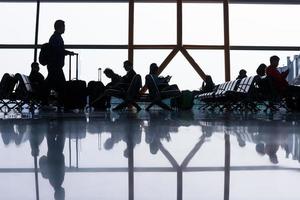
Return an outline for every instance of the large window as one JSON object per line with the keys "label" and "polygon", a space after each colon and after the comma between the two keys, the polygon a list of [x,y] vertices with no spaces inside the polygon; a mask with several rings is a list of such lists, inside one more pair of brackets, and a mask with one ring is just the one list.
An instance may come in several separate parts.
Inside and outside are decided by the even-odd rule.
{"label": "large window", "polygon": [[128,34],[128,4],[123,3],[117,4],[95,3],[54,3],[42,3],[40,15],[39,42],[42,43],[47,42],[54,30],[54,22],[58,19],[64,20],[66,24],[66,30],[63,36],[66,44],[127,44]]}
{"label": "large window", "polygon": [[0,44],[30,44],[34,43],[35,17],[36,3],[0,3],[0,18],[1,16],[0,25],[1,29],[0,38]]}

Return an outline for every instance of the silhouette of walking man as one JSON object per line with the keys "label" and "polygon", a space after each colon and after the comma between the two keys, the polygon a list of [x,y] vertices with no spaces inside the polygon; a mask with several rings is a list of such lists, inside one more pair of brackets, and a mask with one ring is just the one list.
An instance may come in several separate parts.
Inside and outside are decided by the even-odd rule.
{"label": "silhouette of walking man", "polygon": [[69,51],[65,50],[64,43],[64,41],[61,35],[65,32],[65,22],[62,20],[57,20],[54,25],[55,31],[49,40],[49,45],[51,46],[52,50],[52,57],[49,62],[47,66],[48,74],[46,81],[48,85],[48,94],[51,89],[54,89],[58,94],[58,103],[60,107],[62,104],[62,96],[64,92],[64,86],[66,81],[63,70],[65,57],[67,55],[74,55],[74,52]]}

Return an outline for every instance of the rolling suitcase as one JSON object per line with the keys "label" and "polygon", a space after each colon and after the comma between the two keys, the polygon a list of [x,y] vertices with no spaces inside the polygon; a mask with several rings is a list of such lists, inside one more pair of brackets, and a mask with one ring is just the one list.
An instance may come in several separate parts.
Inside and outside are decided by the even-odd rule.
{"label": "rolling suitcase", "polygon": [[98,71],[98,81],[90,81],[87,88],[89,97],[90,106],[97,110],[105,110],[106,108],[106,106],[107,98],[104,97],[98,100],[97,99],[101,94],[102,96],[105,90],[105,87],[103,83],[101,81],[101,68],[99,68]]}
{"label": "rolling suitcase", "polygon": [[64,107],[66,110],[71,109],[84,109],[86,105],[87,90],[86,86],[86,82],[82,80],[78,80],[78,54],[75,54],[76,58],[76,76],[75,80],[72,80],[71,75],[71,71],[72,65],[71,60],[71,56],[70,54],[69,61],[69,81],[67,81],[65,85],[64,102]]}

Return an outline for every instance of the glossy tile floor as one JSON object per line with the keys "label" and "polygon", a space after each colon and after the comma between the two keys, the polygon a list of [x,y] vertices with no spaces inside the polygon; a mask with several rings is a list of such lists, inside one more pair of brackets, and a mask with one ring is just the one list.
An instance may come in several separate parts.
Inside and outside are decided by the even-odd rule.
{"label": "glossy tile floor", "polygon": [[182,200],[220,200],[224,199],[241,200],[300,200],[299,184],[300,176],[300,155],[299,114],[286,114],[282,113],[272,114],[227,114],[201,113],[196,110],[189,112],[169,112],[157,111],[148,113],[144,111],[138,113],[122,112],[118,113],[110,112],[89,114],[57,114],[42,115],[37,119],[14,119],[0,120],[0,132],[2,140],[0,144],[0,200],[32,200],[36,199],[47,200],[57,199],[76,200]]}

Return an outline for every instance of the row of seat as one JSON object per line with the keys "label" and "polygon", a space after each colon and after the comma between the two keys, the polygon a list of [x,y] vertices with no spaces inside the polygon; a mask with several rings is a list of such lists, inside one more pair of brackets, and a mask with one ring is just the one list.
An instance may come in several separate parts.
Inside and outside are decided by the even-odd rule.
{"label": "row of seat", "polygon": [[15,88],[9,95],[10,96],[4,95],[0,95],[0,111],[5,114],[6,114],[13,110],[18,112],[21,113],[23,109],[28,109],[31,111],[29,112],[34,112],[35,109],[40,107],[40,105],[39,101],[35,98],[34,91],[31,84],[28,76],[27,75],[16,73],[15,77],[17,81]]}
{"label": "row of seat", "polygon": [[208,109],[213,110],[219,108],[221,111],[225,109],[230,111],[240,109],[238,110],[243,110],[258,111],[258,104],[263,103],[266,107],[267,110],[269,107],[269,102],[267,101],[272,101],[271,95],[263,94],[261,92],[266,90],[260,87],[263,87],[257,83],[262,80],[259,76],[249,76],[251,77],[246,77],[242,79],[238,80],[229,81],[216,86],[213,92],[204,93],[199,95],[196,97],[202,102],[204,102],[202,109]]}
{"label": "row of seat", "polygon": [[[146,110],[149,110],[153,105],[157,105],[166,110],[171,110],[171,107],[163,102],[164,99],[169,98],[176,97],[180,95],[180,91],[176,90],[160,91],[157,86],[152,75],[146,75],[146,85],[149,90],[149,94],[140,94],[140,90],[142,85],[141,76],[137,74],[133,79],[127,91],[124,91],[112,89],[108,89],[105,93],[107,95],[112,96],[120,98],[124,101],[115,107],[116,110],[125,108],[130,105],[135,106],[137,110],[141,110],[141,109],[137,102],[150,102]],[[29,79],[26,75],[21,74],[17,76],[21,77],[17,85],[18,91],[22,91],[22,94],[16,95],[16,90],[8,97],[0,97],[0,112],[6,114],[13,110],[21,113],[25,105],[32,113],[36,109],[40,107],[40,103],[34,96],[34,92]]]}

